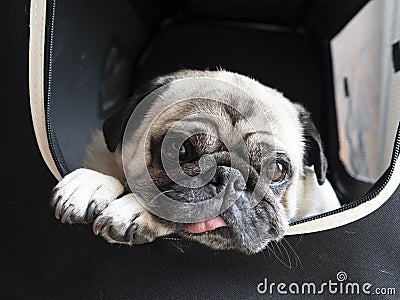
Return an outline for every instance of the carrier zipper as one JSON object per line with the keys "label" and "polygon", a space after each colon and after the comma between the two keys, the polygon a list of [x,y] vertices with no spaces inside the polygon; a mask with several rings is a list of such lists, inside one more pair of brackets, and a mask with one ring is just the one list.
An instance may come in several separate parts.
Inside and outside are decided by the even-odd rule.
{"label": "carrier zipper", "polygon": [[179,237],[162,237],[160,238],[164,240],[175,241],[180,241],[183,239]]}
{"label": "carrier zipper", "polygon": [[49,6],[50,10],[46,17],[50,19],[50,22],[46,22],[48,27],[47,32],[47,42],[45,47],[47,48],[47,77],[46,75],[47,83],[45,113],[46,132],[48,141],[49,148],[54,162],[56,167],[59,172],[63,177],[66,175],[62,166],[57,156],[53,142],[52,136],[50,116],[50,101],[51,97],[52,75],[53,54],[54,38],[54,32],[55,14],[56,0],[51,0]]}
{"label": "carrier zipper", "polygon": [[383,183],[381,184],[375,189],[369,192],[357,200],[351,203],[332,211],[294,221],[288,225],[292,226],[310,221],[311,221],[336,214],[358,206],[359,205],[369,201],[375,198],[386,186],[390,180],[393,174],[396,163],[399,157],[400,151],[400,124],[399,124],[396,135],[394,149],[393,148],[392,159],[389,168],[387,172],[386,177]]}

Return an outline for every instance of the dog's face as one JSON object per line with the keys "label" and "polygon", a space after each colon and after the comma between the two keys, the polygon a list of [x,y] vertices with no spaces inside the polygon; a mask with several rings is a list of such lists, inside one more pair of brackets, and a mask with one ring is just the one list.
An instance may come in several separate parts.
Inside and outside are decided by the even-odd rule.
{"label": "dog's face", "polygon": [[[140,126],[135,131],[135,135],[125,141],[125,156],[129,157],[126,168],[131,169],[137,168],[139,159],[144,159],[145,168],[136,170],[137,175],[132,182],[143,191],[147,191],[150,185],[155,185],[160,193],[182,204],[194,204],[206,201],[222,201],[223,205],[218,214],[207,219],[183,223],[154,216],[155,221],[169,228],[178,235],[195,240],[217,249],[235,249],[248,253],[255,253],[262,249],[271,241],[281,239],[290,219],[296,215],[297,200],[300,194],[302,173],[305,164],[313,164],[318,170],[320,180],[324,181],[325,163],[318,135],[303,108],[290,102],[280,94],[244,76],[227,72],[207,72],[195,73],[185,71],[158,80],[163,84],[179,79],[199,76],[213,78],[231,83],[243,89],[244,93],[237,93],[214,87],[202,87],[202,94],[207,96],[198,99],[198,86],[189,84],[183,93],[166,89],[152,106],[146,117],[152,119],[151,126],[145,130]],[[304,151],[308,136],[317,148],[316,155],[305,156]],[[178,100],[184,98],[189,100],[177,102],[160,113],[158,109],[165,98]],[[202,178],[202,184],[195,186],[185,184],[188,178]],[[143,140],[144,151],[137,151],[138,139]],[[145,172],[149,174],[150,182],[139,180]],[[179,180],[179,175],[171,178],[171,174],[181,174],[185,179]],[[154,201],[154,194],[147,201]],[[107,140],[107,125],[105,135]]]}

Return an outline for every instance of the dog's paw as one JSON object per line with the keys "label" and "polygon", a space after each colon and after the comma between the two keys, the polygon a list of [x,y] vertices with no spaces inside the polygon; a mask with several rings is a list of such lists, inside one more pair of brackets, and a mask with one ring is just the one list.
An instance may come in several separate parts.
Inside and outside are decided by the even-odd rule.
{"label": "dog's paw", "polygon": [[65,223],[87,223],[92,221],[94,217],[106,208],[110,202],[118,198],[124,192],[124,187],[117,179],[92,170],[82,168],[74,171],[63,178],[53,190],[50,203],[55,211],[55,217]]}
{"label": "dog's paw", "polygon": [[138,201],[133,194],[128,194],[110,203],[108,207],[104,210],[100,214],[93,223],[93,232],[97,235],[101,234],[109,243],[136,244],[141,244],[150,242],[158,237],[172,233],[169,229],[154,220],[154,218]]}

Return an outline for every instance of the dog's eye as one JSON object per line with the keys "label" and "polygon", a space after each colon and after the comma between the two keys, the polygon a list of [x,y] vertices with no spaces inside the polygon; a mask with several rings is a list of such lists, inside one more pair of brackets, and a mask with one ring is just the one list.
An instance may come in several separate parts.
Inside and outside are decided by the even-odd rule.
{"label": "dog's eye", "polygon": [[282,161],[277,160],[275,161],[270,163],[266,169],[265,173],[266,176],[271,182],[276,183],[282,182],[286,177],[288,170],[286,163]]}
{"label": "dog's eye", "polygon": [[274,174],[272,178],[272,181],[275,182],[280,182],[286,177],[287,169],[286,171],[286,166],[281,162],[276,162],[276,166]]}
{"label": "dog's eye", "polygon": [[166,158],[167,158],[174,161],[179,160],[179,162],[187,162],[191,160],[192,160],[193,152],[193,146],[191,142],[187,139],[182,144],[181,140],[177,139],[171,139],[173,138],[169,139],[164,142],[164,146],[162,150],[162,152]]}

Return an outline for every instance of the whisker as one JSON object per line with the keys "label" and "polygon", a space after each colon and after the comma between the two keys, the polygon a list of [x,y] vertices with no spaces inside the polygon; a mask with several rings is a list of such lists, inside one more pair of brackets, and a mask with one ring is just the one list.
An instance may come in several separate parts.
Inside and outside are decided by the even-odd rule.
{"label": "whisker", "polygon": [[172,245],[178,250],[182,253],[184,253],[184,251],[182,243],[179,241],[168,241],[168,243]]}
{"label": "whisker", "polygon": [[167,190],[162,192],[161,192],[154,197],[153,198],[149,203],[151,203],[155,201],[158,197],[169,192],[173,192],[173,190]]}
{"label": "whisker", "polygon": [[280,262],[285,266],[289,268],[290,268],[292,267],[288,265],[283,261],[276,255],[275,251],[274,251],[268,246],[272,245],[270,246],[274,245],[271,243],[266,246],[271,249],[271,251],[278,260]]}
{"label": "whisker", "polygon": [[[275,242],[279,250],[281,245],[282,246],[285,252],[288,259],[288,262],[291,268],[292,268],[292,263],[291,258],[286,248],[280,241],[278,242],[275,241]],[[283,258],[283,253],[280,251],[282,255]]]}
{"label": "whisker", "polygon": [[297,262],[298,260],[301,269],[303,269],[303,266],[300,258],[294,249],[290,244],[284,236],[282,239],[283,242],[284,240],[289,247],[290,249],[294,254],[296,259],[296,268],[297,266]]}

